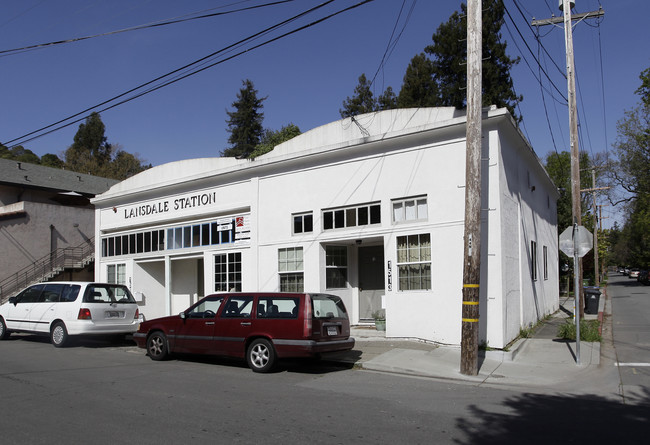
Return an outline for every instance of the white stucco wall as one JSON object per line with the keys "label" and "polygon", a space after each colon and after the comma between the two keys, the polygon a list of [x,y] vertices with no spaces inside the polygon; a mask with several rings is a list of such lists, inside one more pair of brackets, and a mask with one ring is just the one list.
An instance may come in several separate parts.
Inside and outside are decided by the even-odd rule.
{"label": "white stucco wall", "polygon": [[[135,289],[148,295],[143,309],[157,317],[162,311],[176,313],[200,296],[200,287],[207,294],[214,291],[214,255],[218,253],[241,252],[243,291],[275,291],[279,289],[278,249],[293,247],[303,248],[305,291],[327,291],[325,284],[325,246],[332,244],[348,246],[348,287],[330,291],[343,297],[354,324],[359,321],[357,254],[359,245],[383,245],[386,290],[383,300],[387,316],[387,336],[418,338],[449,344],[460,344],[465,166],[464,116],[455,109],[419,109],[386,111],[330,123],[295,138],[256,160],[208,159],[181,161],[157,167],[120,183],[93,201],[97,207],[97,237],[149,229],[201,223],[219,218],[245,215],[250,226],[250,239],[243,243],[169,250],[104,259],[98,246],[100,276],[108,262],[137,261],[127,268]],[[497,348],[505,346],[528,323],[557,308],[557,231],[554,224],[556,196],[543,168],[504,110],[492,110],[485,116],[482,211],[480,339]],[[432,289],[419,291],[398,290],[397,236],[430,233]],[[374,203],[381,203],[381,224],[322,230],[322,210]],[[391,200],[423,195],[427,197],[428,219],[396,224],[392,222]],[[528,253],[531,238],[538,241],[539,266],[544,245],[549,247],[550,278],[531,281]],[[313,212],[314,232],[292,235],[292,213]],[[198,204],[178,208],[176,200],[205,195]],[[392,273],[392,289],[388,289],[388,262]],[[537,184],[535,192],[530,190],[530,182]],[[196,269],[203,263],[203,276]],[[163,287],[171,281],[171,290]]]}

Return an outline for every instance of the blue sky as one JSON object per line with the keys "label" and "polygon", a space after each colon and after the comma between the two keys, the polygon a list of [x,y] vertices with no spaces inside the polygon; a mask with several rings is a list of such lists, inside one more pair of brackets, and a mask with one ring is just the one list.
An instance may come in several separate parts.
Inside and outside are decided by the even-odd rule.
{"label": "blue sky", "polygon": [[[343,100],[352,93],[361,72],[371,78],[380,67],[375,83],[377,96],[389,85],[398,93],[409,60],[431,42],[431,34],[461,5],[459,0],[377,0],[220,64],[127,103],[101,113],[109,141],[155,165],[182,159],[217,156],[227,146],[226,115],[244,79],[252,79],[261,96],[269,96],[264,103],[264,127],[275,129],[292,122],[305,131],[338,119]],[[255,10],[110,35],[18,53],[0,53],[1,79],[0,141],[5,143],[93,106],[212,53],[325,1],[300,0]],[[575,56],[579,90],[580,148],[591,154],[607,151],[616,138],[616,122],[636,103],[639,72],[650,66],[648,18],[650,3],[644,0],[577,0],[576,12],[605,9],[604,19],[587,21],[574,25]],[[1,0],[0,5],[0,51],[49,42],[100,34],[199,12],[211,13],[263,4],[271,1],[195,0]],[[560,14],[555,0],[504,0],[516,26],[507,17],[502,32],[510,55],[524,58],[511,72],[517,93],[525,96],[518,112],[524,117],[522,129],[540,158],[568,147],[568,118],[564,101],[542,72],[542,88],[535,77],[540,75],[536,62],[526,45],[536,54],[557,88],[566,96],[566,81],[555,65],[565,68],[564,36],[562,27],[540,27],[540,40],[549,55],[539,48],[529,20]],[[23,144],[40,156],[46,153],[61,154],[71,144],[79,123]],[[256,44],[355,4],[361,0],[338,0],[254,43]],[[379,68],[395,28],[392,50]],[[617,211],[609,207],[603,216]]]}

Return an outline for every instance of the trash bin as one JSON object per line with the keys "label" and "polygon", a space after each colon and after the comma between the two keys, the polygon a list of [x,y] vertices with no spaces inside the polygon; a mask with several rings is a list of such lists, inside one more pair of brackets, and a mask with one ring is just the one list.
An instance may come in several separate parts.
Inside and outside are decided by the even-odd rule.
{"label": "trash bin", "polygon": [[601,294],[599,288],[594,286],[589,287],[584,287],[585,299],[585,313],[588,314],[594,314],[592,315],[598,314],[599,300]]}

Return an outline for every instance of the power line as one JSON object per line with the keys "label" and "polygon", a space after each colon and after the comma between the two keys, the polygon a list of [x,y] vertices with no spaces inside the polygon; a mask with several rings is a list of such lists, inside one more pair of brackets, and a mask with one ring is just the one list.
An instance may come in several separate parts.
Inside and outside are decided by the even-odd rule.
{"label": "power line", "polygon": [[[521,10],[519,4],[517,0],[513,0],[514,4],[524,21],[530,30],[536,37],[540,46],[551,60],[559,73],[566,79],[566,74],[563,70],[555,61],[552,56],[541,42],[539,42],[538,33],[534,31],[531,25],[528,21],[526,17]],[[552,32],[552,28],[549,32]]]}
{"label": "power line", "polygon": [[385,66],[385,64],[397,45],[409,21],[416,4],[418,0],[413,0],[411,7],[407,15],[401,30],[395,40],[392,40],[394,36],[405,6],[407,0],[403,0],[400,10],[395,22],[392,32],[381,60],[373,77],[370,83],[371,87],[374,83],[376,78],[381,69]]}
{"label": "power line", "polygon": [[[331,3],[336,0],[329,0],[295,16],[239,41],[198,60],[136,87],[128,91],[59,121],[4,143],[4,145],[21,145],[84,120],[87,116],[62,124],[65,122],[116,100],[165,78],[178,73],[192,66],[205,61],[218,54],[242,45],[244,42],[255,39],[262,35],[296,20],[300,17],[304,16]],[[246,49],[228,57],[194,70],[141,92],[96,111],[102,112],[126,103],[203,71],[271,43],[321,23],[336,16],[376,0],[363,0],[358,3],[333,13],[295,29]],[[39,133],[49,128],[47,132]]]}
{"label": "power line", "polygon": [[[94,38],[107,36],[127,32],[140,30],[164,26],[181,23],[188,21],[200,19],[209,18],[241,12],[271,6],[275,6],[281,4],[296,1],[294,0],[280,0],[274,2],[246,7],[224,12],[206,14],[194,17],[184,18],[179,18],[167,19],[142,25],[107,32],[93,35],[56,41],[52,42],[31,45],[19,48],[4,50],[0,50],[0,57],[6,57],[28,51],[42,49],[47,47],[77,42]],[[184,17],[197,13],[192,13],[180,17]],[[222,9],[222,7],[213,9]]]}
{"label": "power line", "polygon": [[[539,61],[531,49],[516,23],[512,17],[507,7],[506,6],[505,10],[507,17],[508,17],[530,53],[535,60],[537,64],[541,67],[541,65]],[[561,91],[555,84],[548,74],[544,68],[542,71],[551,84],[564,100],[568,102],[568,100]]]}

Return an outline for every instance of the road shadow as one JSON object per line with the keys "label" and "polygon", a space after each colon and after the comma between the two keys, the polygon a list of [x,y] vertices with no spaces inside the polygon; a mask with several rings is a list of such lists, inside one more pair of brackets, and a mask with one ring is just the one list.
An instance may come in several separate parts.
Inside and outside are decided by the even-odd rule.
{"label": "road shadow", "polygon": [[[280,359],[270,373],[278,373],[287,372],[307,374],[324,374],[351,369],[355,366],[355,363],[345,362],[325,357],[326,358],[292,358]],[[245,369],[250,370],[244,359],[210,355],[182,354],[173,354],[170,358],[170,360],[182,361],[201,364]]]}
{"label": "road shadow", "polygon": [[554,443],[571,444],[583,444],[642,443],[646,441],[650,422],[650,390],[645,388],[645,393],[635,400],[629,400],[628,404],[598,396],[588,396],[524,394],[511,397],[503,402],[504,412],[487,411],[476,405],[469,406],[470,414],[456,420],[457,427],[466,433],[466,438],[455,440],[460,444],[499,444],[520,442],[533,445]]}
{"label": "road shadow", "polygon": [[[132,347],[136,345],[131,336],[117,335],[95,335],[79,337],[77,336],[70,337],[66,343],[65,348],[73,348],[77,347],[94,348]],[[41,343],[46,344],[51,343],[49,335],[43,334],[17,333],[12,333],[11,336],[3,341],[23,341],[33,343]]]}

